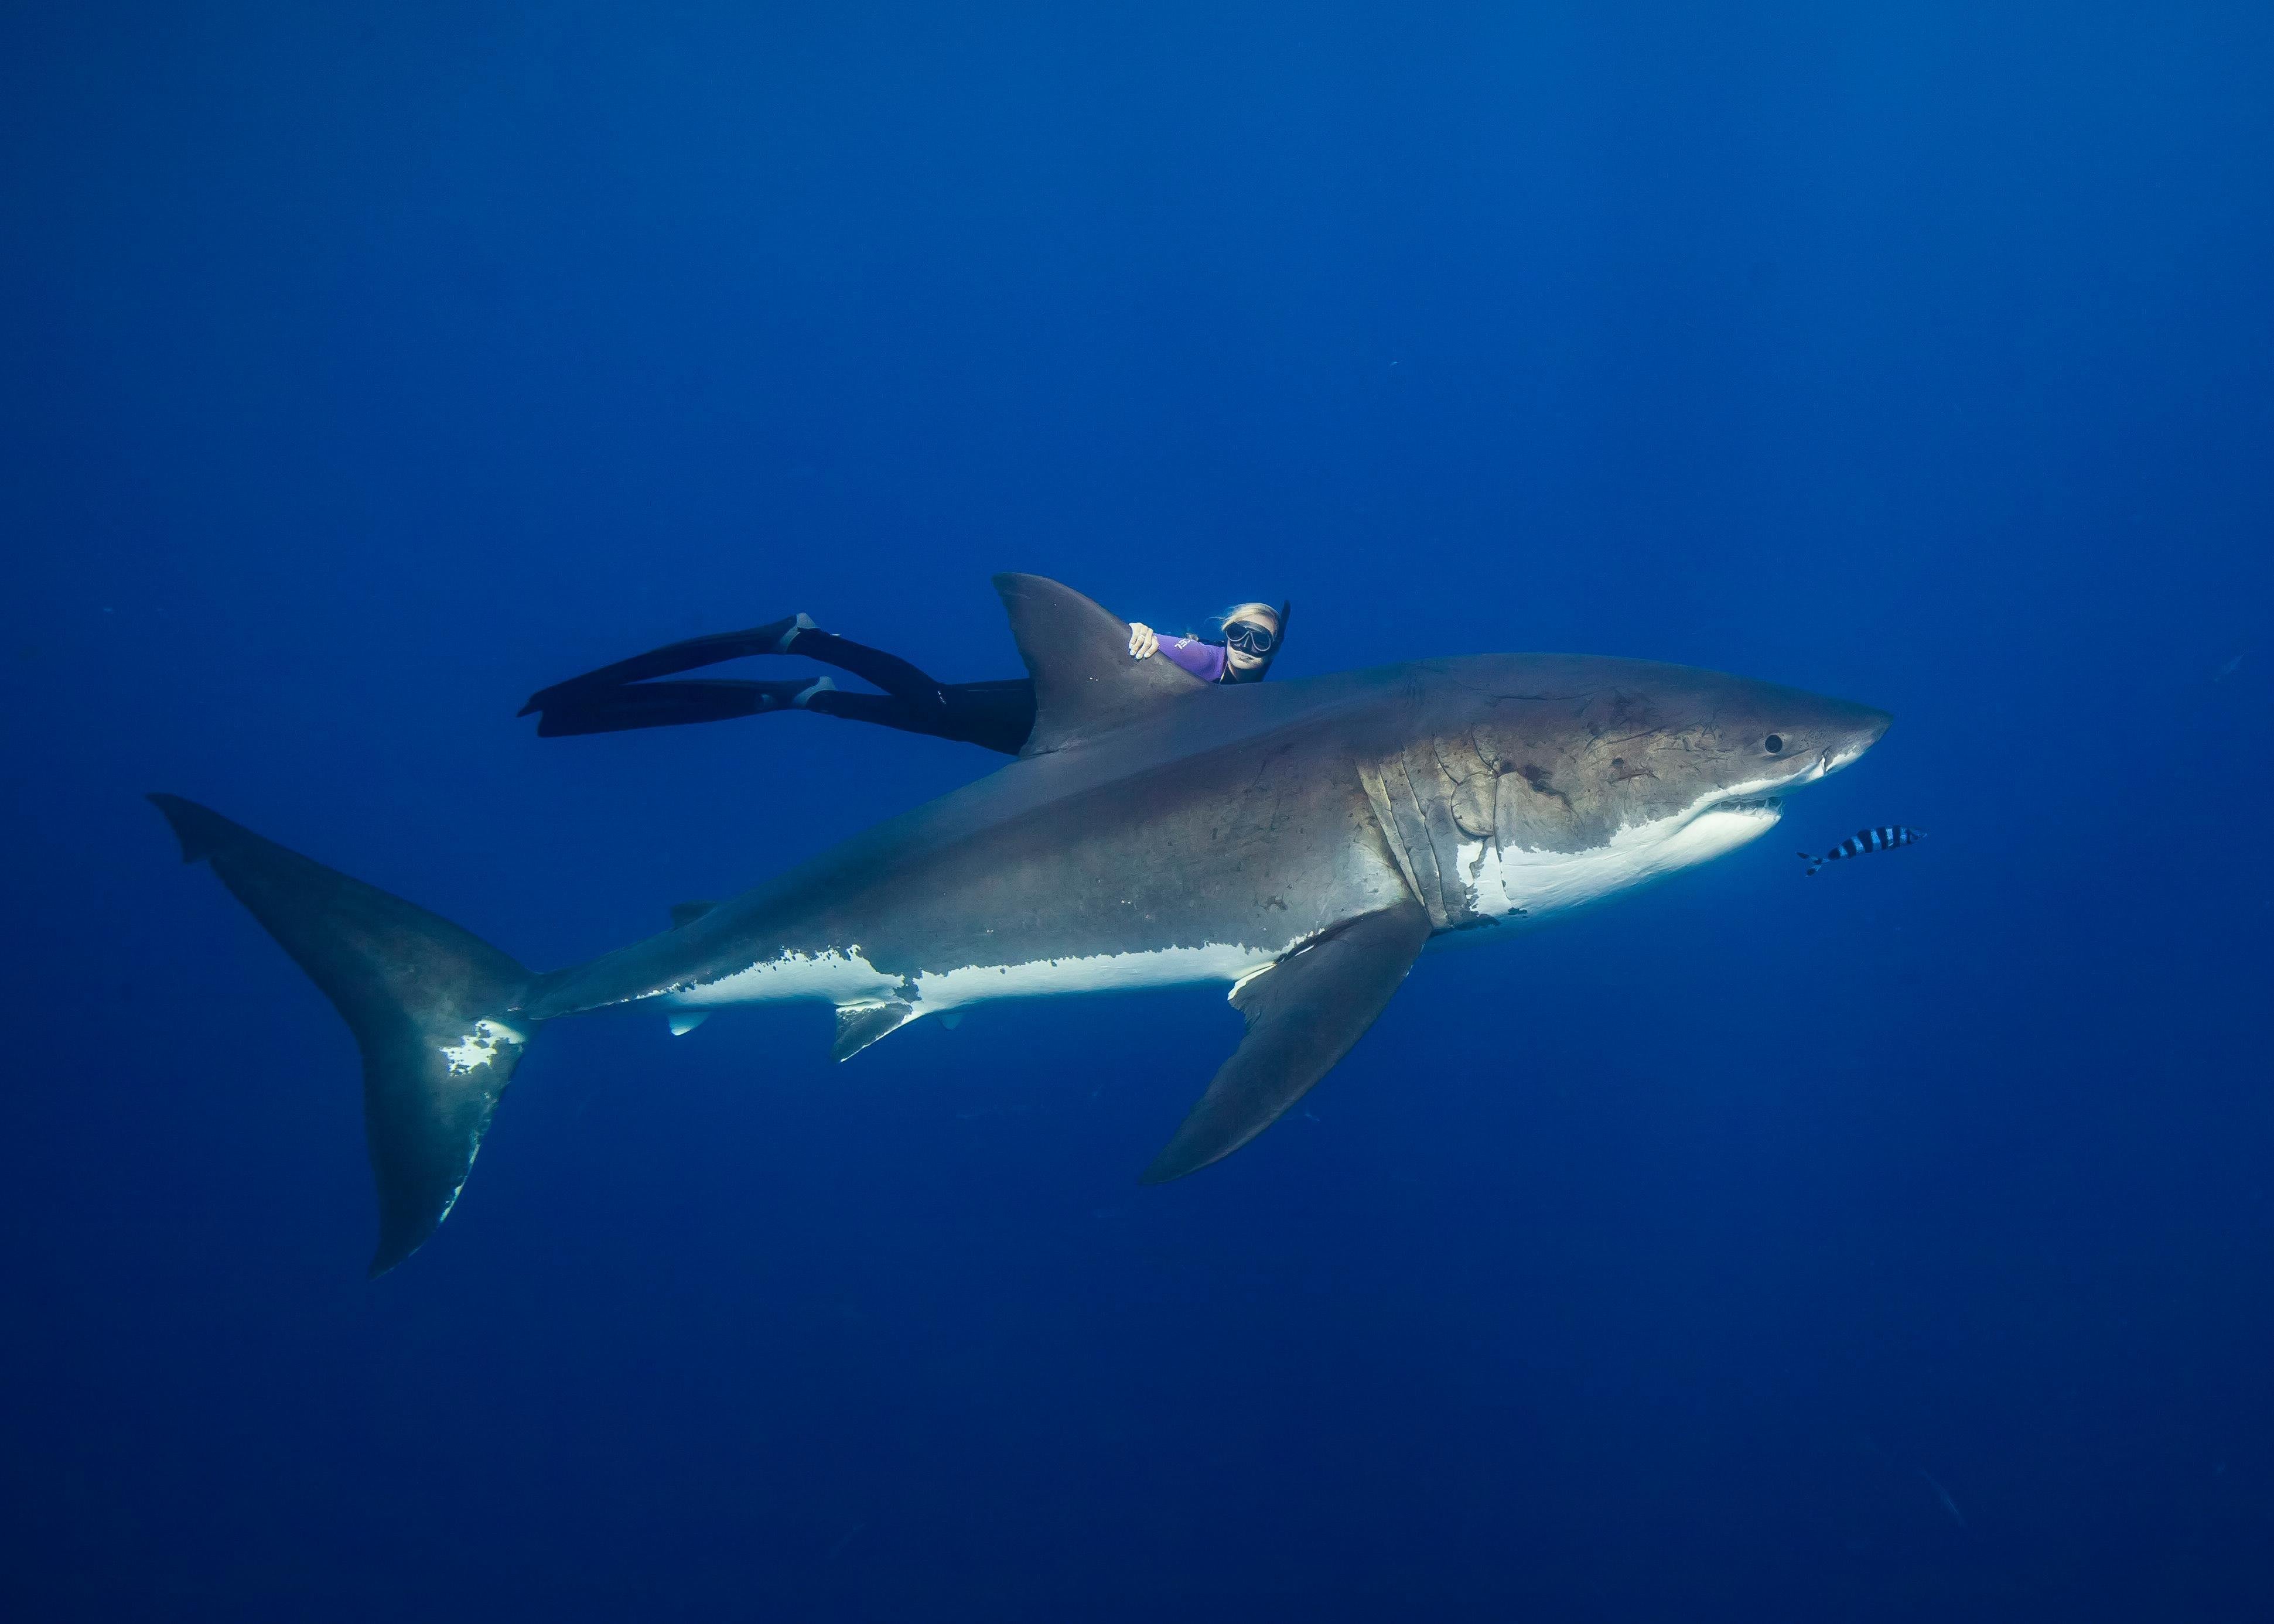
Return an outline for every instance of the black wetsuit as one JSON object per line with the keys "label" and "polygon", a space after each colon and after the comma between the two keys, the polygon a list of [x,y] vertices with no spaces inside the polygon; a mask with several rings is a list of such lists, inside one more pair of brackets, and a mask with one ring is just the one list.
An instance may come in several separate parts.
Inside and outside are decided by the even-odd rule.
{"label": "black wetsuit", "polygon": [[[1031,680],[1024,678],[961,684],[941,683],[904,659],[819,629],[794,616],[764,627],[688,640],[571,679],[533,695],[519,714],[539,713],[539,736],[561,736],[715,721],[794,708],[975,744],[1015,756],[1033,727],[1036,706]],[[816,679],[651,680],[733,659],[768,654],[794,654],[850,673],[885,690],[880,695],[843,691]]]}
{"label": "black wetsuit", "polygon": [[[519,714],[539,713],[539,736],[561,736],[715,721],[794,708],[966,742],[1015,756],[1031,733],[1036,711],[1033,682],[1026,678],[957,684],[941,683],[904,659],[820,629],[802,614],[755,628],[687,640],[605,667],[541,690],[529,700]],[[654,680],[737,658],[777,653],[807,658],[860,677],[885,691],[874,694],[840,690],[827,679]],[[1236,673],[1221,645],[1171,637],[1163,640],[1162,657],[1226,682],[1261,680],[1270,662]]]}

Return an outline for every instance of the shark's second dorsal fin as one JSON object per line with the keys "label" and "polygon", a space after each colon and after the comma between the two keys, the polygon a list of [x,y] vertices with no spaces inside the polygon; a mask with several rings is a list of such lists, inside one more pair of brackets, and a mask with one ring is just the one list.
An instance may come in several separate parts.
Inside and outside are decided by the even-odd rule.
{"label": "shark's second dorsal fin", "polygon": [[719,904],[710,899],[678,903],[672,906],[670,911],[673,927],[676,929],[683,927],[703,917],[715,909]]}
{"label": "shark's second dorsal fin", "polygon": [[1046,754],[1112,731],[1166,703],[1204,690],[1207,685],[1163,656],[1133,660],[1128,652],[1129,625],[1092,600],[1055,582],[1031,575],[1005,574],[993,577],[1010,619],[1013,634],[1035,686],[1036,720],[1021,756]]}

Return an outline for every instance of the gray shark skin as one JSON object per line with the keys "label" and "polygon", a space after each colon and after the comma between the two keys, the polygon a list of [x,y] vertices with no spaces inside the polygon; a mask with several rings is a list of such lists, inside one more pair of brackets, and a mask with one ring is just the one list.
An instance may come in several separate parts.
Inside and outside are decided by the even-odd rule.
{"label": "gray shark skin", "polygon": [[1229,983],[1247,1033],[1143,1178],[1161,1183],[1222,1159],[1270,1125],[1359,1041],[1426,947],[1496,939],[1733,849],[1774,825],[1782,795],[1856,760],[1889,725],[1886,713],[1787,688],[1649,661],[1560,655],[1477,656],[1252,686],[1212,688],[1163,659],[1130,660],[1126,623],[1076,592],[1036,576],[996,578],[1037,692],[1037,722],[1022,758],[725,902],[674,908],[673,929],[580,966],[538,975],[440,918],[289,852],[190,801],[154,795],[181,838],[185,861],[205,860],[340,1008],[364,1052],[366,1124],[382,1216],[375,1274],[431,1237],[456,1199],[498,1099],[541,1025],[591,1011],[654,1006],[681,1032],[724,1004],[823,998],[837,1006],[840,1060],[915,1019],[986,1000],[1204,981]]}

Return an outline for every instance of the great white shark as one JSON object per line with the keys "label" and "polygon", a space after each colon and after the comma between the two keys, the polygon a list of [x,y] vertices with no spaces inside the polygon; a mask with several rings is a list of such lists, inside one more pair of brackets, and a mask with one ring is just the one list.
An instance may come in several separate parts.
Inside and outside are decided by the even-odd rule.
{"label": "great white shark", "polygon": [[675,909],[674,928],[581,965],[538,974],[445,920],[287,850],[192,801],[156,794],[189,861],[205,861],[335,1004],[362,1050],[365,1124],[381,1218],[373,1274],[397,1265],[435,1231],[457,1199],[499,1100],[540,1029],[561,1017],[630,1006],[670,1011],[678,1031],[721,1005],[823,999],[835,1005],[840,1061],[915,1019],[989,1000],[1204,982],[1228,983],[1246,1034],[1142,1177],[1158,1184],[1219,1161],[1269,1126],[1352,1049],[1427,947],[1491,941],[1736,849],[1777,823],[1781,796],[1848,765],[1879,738],[1892,718],[1862,705],[1724,673],[1623,658],[1530,654],[1444,658],[1261,685],[1211,687],[1163,659],[1132,660],[1127,624],[1076,591],[1037,576],[1006,574],[995,581],[1036,689],[1037,719],[1021,757],[984,778],[880,824],[728,901]]}

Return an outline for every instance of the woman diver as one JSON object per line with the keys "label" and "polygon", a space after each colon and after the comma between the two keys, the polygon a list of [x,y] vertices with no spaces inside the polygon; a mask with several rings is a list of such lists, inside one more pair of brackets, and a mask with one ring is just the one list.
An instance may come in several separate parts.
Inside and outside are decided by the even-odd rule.
{"label": "woman diver", "polygon": [[[960,684],[941,683],[904,659],[820,629],[809,616],[801,613],[766,626],[683,641],[546,688],[531,697],[519,714],[538,713],[538,735],[549,737],[708,722],[785,710],[800,710],[979,745],[1016,756],[1034,726],[1035,703],[1032,680],[1025,678]],[[1133,658],[1163,658],[1210,684],[1257,682],[1265,677],[1283,640],[1289,608],[1249,601],[1221,616],[1222,642],[1162,635],[1146,625],[1133,622],[1127,652]],[[860,677],[884,691],[877,694],[841,690],[828,676],[767,680],[654,680],[733,659],[758,655],[798,655]]]}

